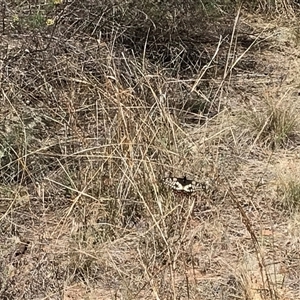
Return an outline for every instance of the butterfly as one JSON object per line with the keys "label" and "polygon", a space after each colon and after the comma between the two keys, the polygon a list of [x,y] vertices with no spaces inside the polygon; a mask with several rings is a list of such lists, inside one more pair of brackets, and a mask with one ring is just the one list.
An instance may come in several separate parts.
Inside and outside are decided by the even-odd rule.
{"label": "butterfly", "polygon": [[184,177],[170,177],[164,178],[164,183],[172,188],[174,191],[188,193],[192,193],[199,190],[206,190],[206,185],[203,183],[202,183],[192,180],[187,179],[185,175]]}

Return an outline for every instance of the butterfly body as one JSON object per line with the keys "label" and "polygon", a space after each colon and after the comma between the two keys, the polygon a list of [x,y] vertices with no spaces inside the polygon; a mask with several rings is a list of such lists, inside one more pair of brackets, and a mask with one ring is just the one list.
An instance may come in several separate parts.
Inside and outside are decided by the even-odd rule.
{"label": "butterfly body", "polygon": [[202,190],[205,189],[205,184],[191,180],[187,179],[185,175],[184,177],[168,177],[164,179],[164,183],[172,188],[174,191],[188,193],[192,193],[198,190]]}

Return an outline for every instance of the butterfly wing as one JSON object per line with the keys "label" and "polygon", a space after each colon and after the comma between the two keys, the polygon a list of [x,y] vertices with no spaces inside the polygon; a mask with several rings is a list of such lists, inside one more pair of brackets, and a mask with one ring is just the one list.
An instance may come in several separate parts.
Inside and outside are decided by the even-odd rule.
{"label": "butterfly wing", "polygon": [[206,192],[207,190],[207,184],[202,182],[192,181],[192,185],[193,191],[197,191],[201,190]]}
{"label": "butterfly wing", "polygon": [[169,186],[173,189],[177,191],[183,191],[181,192],[191,193],[196,191],[205,189],[205,187],[203,183],[197,182],[193,180],[189,180],[185,177],[180,178],[176,177],[168,177],[164,179],[164,183]]}
{"label": "butterfly wing", "polygon": [[178,179],[179,178],[173,177],[169,177],[164,179],[164,183],[169,186],[173,189],[179,191],[183,191],[183,186]]}

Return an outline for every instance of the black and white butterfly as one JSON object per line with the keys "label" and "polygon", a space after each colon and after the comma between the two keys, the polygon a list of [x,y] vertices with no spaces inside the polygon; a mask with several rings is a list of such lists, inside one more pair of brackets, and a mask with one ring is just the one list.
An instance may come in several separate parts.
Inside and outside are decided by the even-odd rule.
{"label": "black and white butterfly", "polygon": [[169,186],[175,191],[179,192],[192,193],[199,190],[206,190],[206,185],[203,183],[202,183],[192,180],[187,179],[185,175],[184,177],[170,177],[164,178],[164,183]]}

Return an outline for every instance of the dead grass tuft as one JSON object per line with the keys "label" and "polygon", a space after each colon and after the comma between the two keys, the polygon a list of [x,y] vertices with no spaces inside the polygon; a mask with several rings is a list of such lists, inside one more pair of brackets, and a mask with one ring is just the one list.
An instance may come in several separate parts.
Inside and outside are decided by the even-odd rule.
{"label": "dead grass tuft", "polygon": [[[295,177],[280,184],[276,163],[288,154],[294,158],[299,133],[296,101],[286,92],[296,89],[291,83],[299,72],[297,64],[290,66],[291,72],[282,77],[275,62],[283,58],[285,43],[273,48],[274,40],[269,43],[267,30],[255,36],[255,27],[242,18],[244,7],[222,6],[218,1],[200,5],[194,1],[156,4],[151,2],[107,1],[97,2],[69,1],[45,1],[41,3],[7,3],[6,14],[1,14],[5,47],[0,49],[3,59],[1,75],[0,138],[0,250],[0,298],[13,299],[296,299],[295,274],[300,274],[296,265],[289,266],[297,258],[292,250],[297,248],[297,222],[292,222],[275,200],[282,197],[283,206],[293,211],[296,219],[299,193]],[[175,194],[162,184],[166,173],[173,176],[185,176],[207,184],[208,189],[191,195]],[[276,92],[265,98],[269,86],[276,87]]]}
{"label": "dead grass tuft", "polygon": [[263,98],[258,102],[252,105],[251,110],[247,109],[241,119],[241,125],[250,136],[252,145],[256,145],[258,143],[271,148],[272,149],[289,145],[296,144],[298,139],[299,125],[299,120],[297,112],[298,110],[292,99],[290,99],[285,97],[279,100],[275,100],[271,98]]}
{"label": "dead grass tuft", "polygon": [[299,210],[300,183],[298,177],[299,179],[299,167],[297,161],[289,161],[283,166],[282,164],[278,169],[279,173],[277,181],[278,181],[277,196],[278,198],[276,202],[277,205],[286,211],[291,214],[296,214]]}

